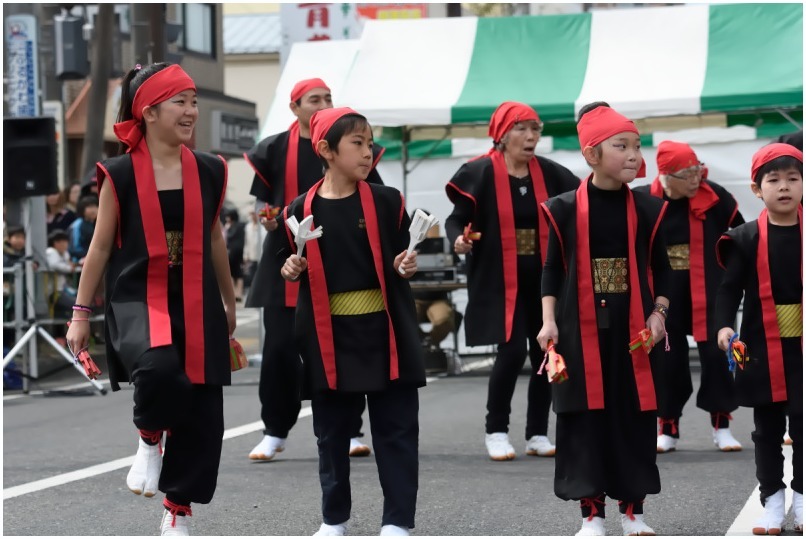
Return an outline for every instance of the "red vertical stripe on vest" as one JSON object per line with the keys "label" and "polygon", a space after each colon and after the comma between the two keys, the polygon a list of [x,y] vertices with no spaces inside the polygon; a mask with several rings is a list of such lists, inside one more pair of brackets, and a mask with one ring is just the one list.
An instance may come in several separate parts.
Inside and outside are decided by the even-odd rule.
{"label": "red vertical stripe on vest", "polygon": [[395,333],[389,305],[383,262],[383,258],[378,221],[375,204],[371,189],[366,182],[360,181],[358,185],[369,243],[371,248],[376,273],[380,284],[389,323],[390,369],[390,380],[395,380],[399,378],[399,364]]}
{"label": "red vertical stripe on vest", "polygon": [[[544,177],[542,170],[536,157],[532,157],[529,162],[529,169],[539,214],[539,208],[541,204],[548,200],[548,195]],[[546,254],[548,242],[548,228],[539,224],[539,217],[537,221],[539,239],[539,243],[541,258],[541,265],[545,263]]]}
{"label": "red vertical stripe on vest", "polygon": [[[782,347],[771,283],[771,276],[769,263],[768,230],[768,213],[766,207],[761,213],[757,221],[759,233],[757,256],[757,272],[759,284],[759,295],[762,313],[762,318],[767,347],[767,353],[772,399],[774,403],[788,400],[785,376]],[[802,228],[802,217],[799,212],[799,219]]]}
{"label": "red vertical stripe on vest", "polygon": [[151,158],[144,138],[131,152],[131,156],[147,250],[149,258],[147,270],[146,293],[150,347],[164,346],[172,344],[170,317],[168,307],[168,249]]}
{"label": "red vertical stripe on vest", "polygon": [[598,331],[596,317],[596,308],[592,278],[592,262],[589,243],[589,206],[587,188],[590,178],[582,183],[576,192],[576,249],[577,257],[576,261],[578,296],[579,326],[582,347],[588,410],[604,409],[604,397],[601,360],[598,338]]}
{"label": "red vertical stripe on vest", "polygon": [[[312,239],[305,244],[308,267],[308,272],[311,294],[311,300],[315,325],[324,369],[329,389],[337,389],[337,377],[332,325],[327,286],[321,254],[318,243],[320,239]],[[324,180],[319,180],[308,192],[304,202],[303,219],[311,214],[311,205],[317,190]],[[300,257],[303,253],[297,253]]]}
{"label": "red vertical stripe on vest", "polygon": [[[635,245],[637,236],[638,221],[633,192],[627,188],[627,214],[628,250],[630,281],[630,312],[629,317],[630,335],[635,336],[646,327],[644,314]],[[657,409],[656,398],[649,357],[646,351],[642,347],[632,353],[633,367],[641,412]]]}
{"label": "red vertical stripe on vest", "polygon": [[[299,133],[299,121],[294,121],[289,129],[289,133],[288,146],[286,154],[284,185],[283,195],[284,195],[283,206],[287,207],[299,194],[298,159]],[[285,303],[286,307],[295,307],[299,291],[299,282],[285,281]]]}
{"label": "red vertical stripe on vest", "polygon": [[497,202],[498,217],[503,259],[503,275],[505,291],[505,343],[511,338],[517,294],[518,281],[517,272],[517,245],[515,231],[514,213],[510,185],[509,176],[503,154],[499,151],[494,151],[490,153],[494,174],[494,183]]}
{"label": "red vertical stripe on vest", "polygon": [[[204,231],[205,227],[198,164],[193,153],[183,145],[181,154],[184,212],[182,259],[183,295],[185,326],[185,370],[191,383],[204,384],[206,380],[205,371],[204,300],[203,295]],[[211,298],[211,301],[220,301],[220,298]],[[210,358],[214,360],[223,358]]]}
{"label": "red vertical stripe on vest", "polygon": [[689,210],[689,244],[690,286],[692,306],[692,328],[694,340],[698,342],[708,341],[707,312],[704,250],[704,221],[696,216]]}

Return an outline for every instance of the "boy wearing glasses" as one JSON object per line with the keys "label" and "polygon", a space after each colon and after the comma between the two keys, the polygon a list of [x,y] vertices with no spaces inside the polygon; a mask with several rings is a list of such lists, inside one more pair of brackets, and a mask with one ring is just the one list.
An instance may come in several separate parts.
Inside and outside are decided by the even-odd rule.
{"label": "boy wearing glasses", "polygon": [[657,388],[659,427],[656,451],[663,453],[675,450],[679,439],[679,423],[683,408],[693,391],[689,362],[689,348],[686,335],[692,335],[697,344],[702,371],[700,387],[697,396],[697,406],[711,414],[714,443],[720,451],[740,451],[742,446],[732,435],[729,428],[730,414],[737,406],[733,382],[724,353],[720,351],[715,340],[714,309],[717,290],[724,273],[716,258],[716,243],[724,232],[745,222],[736,201],[727,190],[704,178],[704,167],[690,146],[682,142],[662,141],[657,149],[657,163],[659,174],[651,185],[636,187],[636,191],[649,193],[669,203],[661,225],[672,271],[669,291],[671,308],[666,323],[670,348],[661,362]]}

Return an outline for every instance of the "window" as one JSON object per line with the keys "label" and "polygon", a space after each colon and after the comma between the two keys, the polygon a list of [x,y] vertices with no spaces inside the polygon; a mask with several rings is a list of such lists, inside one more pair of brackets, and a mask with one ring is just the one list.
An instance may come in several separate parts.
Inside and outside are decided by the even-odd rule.
{"label": "window", "polygon": [[216,57],[215,23],[215,4],[193,4],[183,3],[178,6],[177,13],[181,30],[177,43],[183,50]]}

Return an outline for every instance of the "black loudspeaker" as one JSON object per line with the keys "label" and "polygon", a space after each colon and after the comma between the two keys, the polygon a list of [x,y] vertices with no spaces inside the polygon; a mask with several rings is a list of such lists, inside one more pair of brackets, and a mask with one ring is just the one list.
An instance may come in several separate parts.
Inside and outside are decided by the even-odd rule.
{"label": "black loudspeaker", "polygon": [[4,118],[3,123],[3,194],[5,198],[14,199],[58,193],[57,158],[55,127],[55,119],[51,117],[27,117],[23,118]]}

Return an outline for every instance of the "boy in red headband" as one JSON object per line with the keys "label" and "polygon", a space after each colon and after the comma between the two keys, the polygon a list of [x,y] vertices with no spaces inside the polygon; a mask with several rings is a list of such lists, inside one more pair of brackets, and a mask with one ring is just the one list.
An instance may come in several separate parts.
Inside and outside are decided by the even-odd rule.
{"label": "boy in red headband", "polygon": [[657,233],[666,203],[643,193],[633,193],[626,185],[644,173],[639,134],[634,123],[602,103],[583,107],[577,128],[583,155],[594,172],[577,190],[555,197],[541,205],[550,233],[542,281],[543,325],[537,340],[545,350],[551,340],[567,363],[568,380],[553,387],[554,408],[557,413],[557,451],[554,488],[557,496],[565,500],[579,500],[583,516],[582,529],[576,535],[604,535],[605,495],[618,500],[624,535],[655,535],[643,519],[644,496],[661,491],[655,448],[656,403],[654,382],[656,351],[650,352],[654,342],[663,347],[665,314],[668,310],[667,285],[670,270],[664,242]]}
{"label": "boy in red headband", "polygon": [[[536,111],[524,103],[504,102],[493,112],[488,131],[495,145],[488,153],[463,165],[446,186],[447,195],[455,206],[446,223],[446,233],[456,253],[467,255],[469,301],[465,314],[466,340],[469,346],[496,344],[498,348],[488,387],[485,445],[491,460],[502,461],[514,459],[516,455],[508,436],[512,399],[518,378],[528,354],[532,368],[528,391],[525,438],[527,455],[549,457],[555,455],[555,448],[548,437],[551,390],[546,377],[536,375],[543,357],[535,339],[541,323],[540,303],[534,300],[539,295],[542,258],[546,251],[547,228],[538,221],[538,205],[550,197],[577,188],[580,180],[566,168],[535,153],[542,127]],[[468,226],[481,235],[477,241],[464,234]]]}
{"label": "boy in red headband", "polygon": [[802,295],[803,153],[788,144],[774,143],[762,148],[753,156],[751,188],[756,196],[764,201],[765,207],[758,218],[726,233],[718,243],[720,263],[727,267],[718,293],[715,312],[718,344],[723,351],[729,351],[734,341],[734,320],[743,295],[744,303],[741,331],[737,338],[745,344],[748,357],[743,369],[734,369],[739,405],[753,408],[755,431],[751,434],[755,445],[756,476],[760,484],[760,495],[764,512],[752,531],[758,535],[777,535],[781,533],[786,514],[781,441],[789,417],[789,433],[793,443],[793,510],[796,531],[803,531],[802,446],[803,404]]}
{"label": "boy in red headband", "polygon": [[161,63],[131,70],[121,82],[121,106],[114,129],[121,143],[121,154],[96,165],[100,198],[96,228],[82,270],[72,321],[67,334],[68,345],[75,354],[86,349],[89,334],[88,307],[105,273],[105,307],[106,355],[112,391],[120,390],[120,383],[134,383],[134,424],[139,430],[139,446],[126,480],[130,491],[152,498],[159,490],[165,493],[161,535],[187,535],[192,503],[210,503],[215,492],[224,431],[222,386],[230,384],[229,339],[236,327],[235,302],[226,249],[219,219],[227,182],[226,162],[219,156],[189,149],[198,115],[196,88],[191,78],[179,66]]}
{"label": "boy in red headband", "polygon": [[300,224],[308,216],[314,215],[313,228],[323,227],[323,237],[306,241],[303,253],[296,252],[290,227],[283,227],[281,253],[288,256],[280,274],[289,282],[301,281],[294,328],[304,367],[304,393],[311,398],[314,429],[318,442],[323,523],[316,535],[344,535],[351,510],[349,444],[354,411],[366,395],[379,475],[384,494],[384,511],[380,535],[406,535],[414,526],[418,480],[418,388],[425,385],[425,372],[412,293],[407,280],[417,271],[416,253],[407,253],[410,222],[401,193],[394,188],[366,183],[365,179],[372,169],[372,133],[366,118],[347,108],[319,110],[311,120],[312,143],[326,170],[325,177],[283,210],[283,220],[295,217]]}
{"label": "boy in red headband", "polygon": [[[259,396],[261,404],[261,418],[265,427],[261,441],[250,451],[249,458],[255,460],[270,460],[284,450],[288,433],[296,423],[301,407],[300,395],[302,374],[298,350],[293,338],[294,312],[298,286],[283,281],[279,272],[284,260],[276,256],[274,234],[267,234],[261,256],[246,303],[246,307],[262,307],[265,332],[259,384]],[[268,232],[276,230],[280,221],[275,215],[266,215],[266,208],[282,209],[300,194],[305,192],[323,177],[322,165],[310,142],[310,118],[317,111],[333,107],[330,89],[322,79],[314,78],[299,81],[291,91],[289,107],[297,118],[287,131],[267,137],[243,155],[255,172],[250,193],[256,197],[256,212],[261,215],[260,220]],[[360,441],[364,404],[356,408],[350,451],[351,456],[367,456],[371,449]],[[376,144],[373,148],[373,169],[366,180],[371,183],[383,183],[375,167],[384,149]]]}
{"label": "boy in red headband", "polygon": [[698,347],[701,369],[701,382],[697,397],[697,406],[711,414],[714,444],[722,451],[740,451],[742,446],[732,435],[729,428],[730,413],[737,408],[732,376],[724,367],[724,355],[716,345],[713,311],[718,287],[724,273],[717,262],[715,246],[720,236],[730,228],[745,223],[736,201],[728,191],[703,177],[703,166],[689,145],[681,142],[663,141],[657,146],[657,162],[659,173],[651,185],[637,187],[634,191],[651,194],[668,202],[663,219],[662,229],[672,270],[669,292],[673,307],[665,323],[669,333],[670,349],[660,364],[660,376],[658,380],[658,413],[660,429],[657,440],[657,452],[662,453],[675,450],[679,437],[679,422],[684,406],[693,392],[689,362],[689,349],[686,335],[693,335]]}

